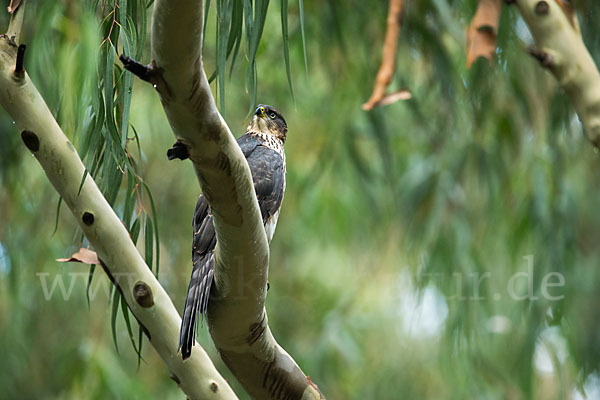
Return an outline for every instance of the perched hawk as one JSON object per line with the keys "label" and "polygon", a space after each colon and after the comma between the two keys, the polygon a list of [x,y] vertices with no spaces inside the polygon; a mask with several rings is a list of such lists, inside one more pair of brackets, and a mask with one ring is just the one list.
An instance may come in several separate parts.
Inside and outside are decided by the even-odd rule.
{"label": "perched hawk", "polygon": [[[287,131],[287,123],[277,109],[266,105],[259,105],[245,134],[237,140],[250,168],[263,221],[268,240],[272,240],[284,194],[286,166],[284,148]],[[214,254],[216,239],[210,207],[205,197],[200,195],[195,208],[193,224],[194,229],[192,258],[193,262],[193,269],[189,285],[180,332],[178,351],[181,350],[183,360],[189,357],[195,341],[195,331],[200,315],[204,316],[207,309],[214,273]],[[177,143],[168,153],[169,158],[186,158],[187,152],[182,156]]]}

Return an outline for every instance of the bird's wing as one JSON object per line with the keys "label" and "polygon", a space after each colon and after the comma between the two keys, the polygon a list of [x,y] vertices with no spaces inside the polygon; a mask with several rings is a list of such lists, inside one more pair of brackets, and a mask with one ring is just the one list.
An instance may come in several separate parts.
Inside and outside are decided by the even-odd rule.
{"label": "bird's wing", "polygon": [[246,133],[236,140],[245,157],[248,158],[256,148],[259,145],[260,141],[256,136]]}
{"label": "bird's wing", "polygon": [[212,217],[208,203],[204,195],[201,194],[198,199],[194,213],[193,226],[194,231],[193,236],[193,250],[192,259],[194,263],[198,258],[210,251],[214,250],[216,243],[216,237]]}
{"label": "bird's wing", "polygon": [[251,170],[255,189],[264,225],[268,222],[269,218],[277,215],[282,202],[285,188],[285,175],[284,162],[281,156],[274,150],[265,146],[259,145],[252,151],[247,160]]}
{"label": "bird's wing", "polygon": [[198,320],[198,314],[205,315],[214,275],[214,251],[216,244],[216,237],[211,213],[206,198],[201,194],[195,208],[193,224],[194,229],[192,258],[193,262],[193,268],[185,304],[182,321],[178,348],[181,352],[184,360],[191,354],[191,349],[195,342],[195,331]]}

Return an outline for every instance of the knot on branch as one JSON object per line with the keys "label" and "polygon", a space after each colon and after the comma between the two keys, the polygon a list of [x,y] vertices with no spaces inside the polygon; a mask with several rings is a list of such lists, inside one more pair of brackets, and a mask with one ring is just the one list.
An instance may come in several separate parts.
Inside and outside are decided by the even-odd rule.
{"label": "knot on branch", "polygon": [[154,305],[152,292],[149,286],[145,282],[139,281],[134,285],[133,294],[135,299],[138,304],[144,308],[148,308]]}
{"label": "knot on branch", "polygon": [[38,151],[40,146],[40,142],[38,136],[33,132],[28,130],[24,130],[21,134],[22,139],[24,143],[29,150],[33,152],[37,152]]}
{"label": "knot on branch", "polygon": [[84,212],[83,217],[82,215],[82,220],[85,225],[92,225],[94,221],[94,216],[92,213],[88,212]]}
{"label": "knot on branch", "polygon": [[535,9],[534,10],[537,15],[547,15],[549,11],[549,6],[547,2],[543,0],[541,0],[535,5]]}

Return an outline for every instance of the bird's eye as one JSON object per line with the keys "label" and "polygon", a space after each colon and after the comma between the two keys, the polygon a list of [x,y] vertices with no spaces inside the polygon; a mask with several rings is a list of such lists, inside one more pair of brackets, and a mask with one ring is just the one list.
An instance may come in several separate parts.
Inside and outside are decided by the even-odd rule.
{"label": "bird's eye", "polygon": [[275,119],[276,117],[276,116],[275,112],[271,112],[270,111],[269,116],[271,119]]}

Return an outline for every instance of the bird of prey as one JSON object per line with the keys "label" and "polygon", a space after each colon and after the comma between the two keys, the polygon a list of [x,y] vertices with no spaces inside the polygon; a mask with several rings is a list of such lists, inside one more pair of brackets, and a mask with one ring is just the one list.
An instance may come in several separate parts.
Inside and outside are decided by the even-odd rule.
{"label": "bird of prey", "polygon": [[[259,105],[245,133],[237,141],[249,165],[259,206],[268,240],[272,240],[284,194],[286,166],[284,148],[287,132],[287,123],[278,110],[268,105]],[[195,333],[199,318],[203,318],[207,310],[214,274],[214,254],[216,239],[210,207],[205,197],[200,194],[195,209],[193,223],[193,249],[192,254],[193,268],[188,290],[180,332],[178,349],[184,360],[190,356],[192,347],[195,343]],[[168,152],[169,159],[178,158],[187,158],[187,149],[181,144],[176,143]]]}

